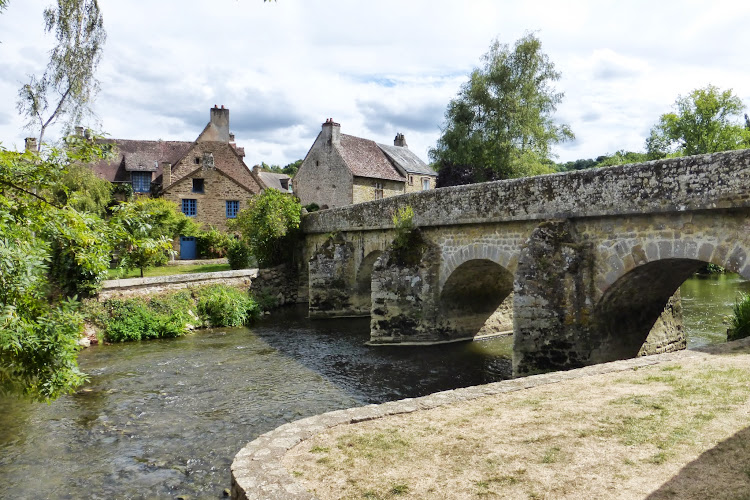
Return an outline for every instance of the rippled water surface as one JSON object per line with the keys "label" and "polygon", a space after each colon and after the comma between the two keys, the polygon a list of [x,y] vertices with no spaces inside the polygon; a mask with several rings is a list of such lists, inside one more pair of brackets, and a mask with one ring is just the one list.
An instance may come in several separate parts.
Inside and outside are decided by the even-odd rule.
{"label": "rippled water surface", "polygon": [[304,319],[304,310],[287,309],[249,329],[215,329],[177,339],[95,347],[82,351],[79,364],[92,378],[83,390],[47,405],[3,400],[0,409],[0,498],[107,498],[173,498],[182,494],[195,498],[219,498],[230,483],[229,469],[233,457],[247,441],[284,423],[334,409],[422,395],[451,388],[478,384],[508,378],[510,371],[510,342],[509,338],[424,348],[374,348],[365,346],[369,329],[369,319],[312,321]]}

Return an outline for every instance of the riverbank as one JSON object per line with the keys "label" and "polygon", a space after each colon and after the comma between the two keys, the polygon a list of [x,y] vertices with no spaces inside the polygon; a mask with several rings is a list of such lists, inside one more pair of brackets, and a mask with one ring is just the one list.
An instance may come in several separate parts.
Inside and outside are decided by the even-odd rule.
{"label": "riverbank", "polygon": [[257,439],[238,454],[233,465],[233,496],[243,498],[243,485],[249,486],[247,498],[477,498],[742,498],[750,488],[750,431],[750,339],[704,349],[647,357],[440,393],[420,398],[336,412],[288,424]]}

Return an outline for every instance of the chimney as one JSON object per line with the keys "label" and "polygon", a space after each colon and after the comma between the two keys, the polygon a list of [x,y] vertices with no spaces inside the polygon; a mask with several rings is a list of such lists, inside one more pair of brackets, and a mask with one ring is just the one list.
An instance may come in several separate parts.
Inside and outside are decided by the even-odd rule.
{"label": "chimney", "polygon": [[328,118],[325,123],[322,124],[322,131],[324,140],[328,144],[340,144],[340,124],[335,122],[332,118]]}
{"label": "chimney", "polygon": [[76,126],[75,129],[75,135],[79,136],[83,136],[84,134],[84,128],[81,126]]}
{"label": "chimney", "polygon": [[202,162],[202,166],[204,170],[210,169],[214,169],[215,165],[214,164],[214,157],[212,153],[210,152],[204,152],[203,155]]}
{"label": "chimney", "polygon": [[408,147],[407,143],[406,143],[404,134],[400,133],[397,133],[394,140],[394,146],[403,147]]}
{"label": "chimney", "polygon": [[27,137],[29,138],[25,138],[25,150],[28,151],[32,151],[36,152],[38,150],[37,143],[37,139],[33,137]]}
{"label": "chimney", "polygon": [[212,129],[206,140],[218,141],[227,143],[230,141],[229,126],[229,110],[222,105],[220,108],[215,105],[210,111],[210,128]]}
{"label": "chimney", "polygon": [[171,184],[172,164],[168,162],[162,162],[162,187],[165,188]]}
{"label": "chimney", "polygon": [[235,134],[230,132],[229,135],[229,142],[235,143]]}

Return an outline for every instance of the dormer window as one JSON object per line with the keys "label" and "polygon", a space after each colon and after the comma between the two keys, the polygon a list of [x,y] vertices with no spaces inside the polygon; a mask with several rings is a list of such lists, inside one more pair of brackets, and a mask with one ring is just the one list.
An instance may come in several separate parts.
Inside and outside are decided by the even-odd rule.
{"label": "dormer window", "polygon": [[197,193],[204,193],[204,179],[200,178],[195,178],[193,179],[192,180],[192,192]]}
{"label": "dormer window", "polygon": [[139,193],[146,193],[150,192],[152,172],[132,171],[131,176],[132,188],[134,192]]}
{"label": "dormer window", "polygon": [[200,164],[200,157],[196,156],[194,159],[194,163],[197,165]]}

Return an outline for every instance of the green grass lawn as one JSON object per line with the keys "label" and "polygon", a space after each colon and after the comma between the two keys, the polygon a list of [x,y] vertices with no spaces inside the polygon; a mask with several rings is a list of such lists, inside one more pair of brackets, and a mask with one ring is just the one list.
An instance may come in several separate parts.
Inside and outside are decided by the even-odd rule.
{"label": "green grass lawn", "polygon": [[[229,264],[199,264],[195,265],[184,265],[164,266],[147,269],[144,273],[144,277],[149,277],[173,275],[181,274],[214,272],[231,270]],[[126,272],[118,269],[110,269],[108,273],[108,279],[136,278],[140,277],[140,270],[137,269]]]}

